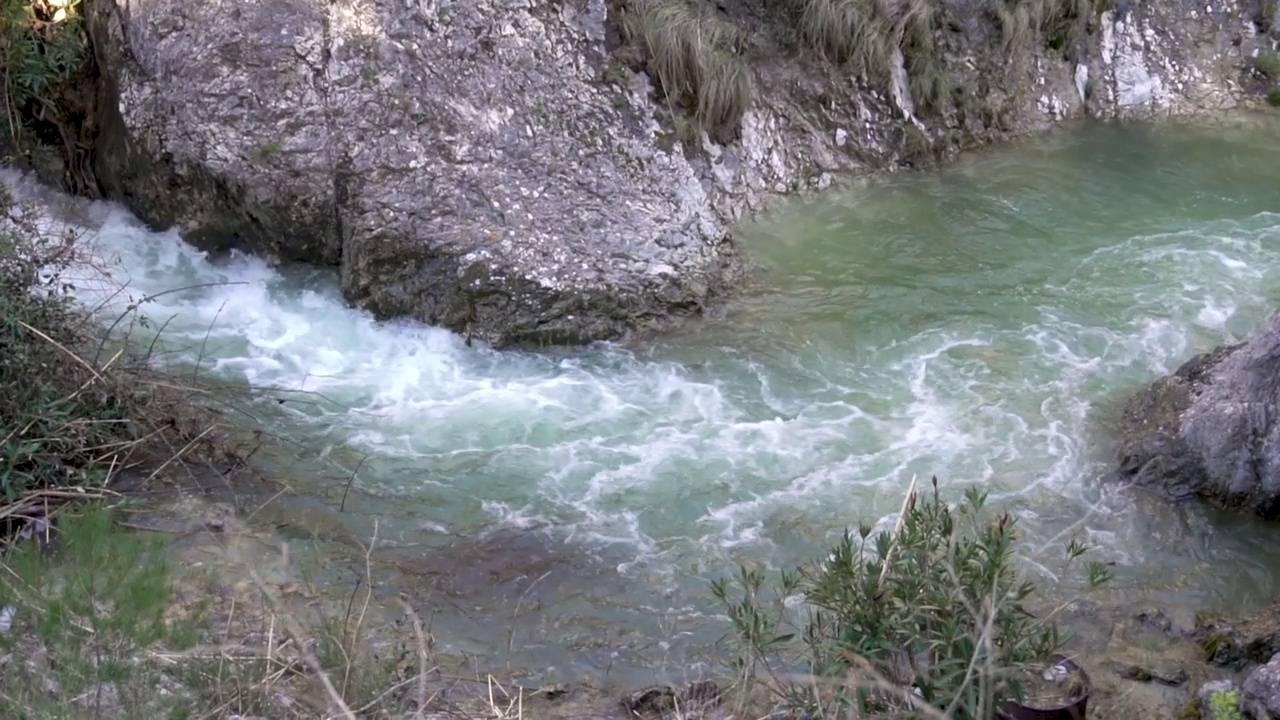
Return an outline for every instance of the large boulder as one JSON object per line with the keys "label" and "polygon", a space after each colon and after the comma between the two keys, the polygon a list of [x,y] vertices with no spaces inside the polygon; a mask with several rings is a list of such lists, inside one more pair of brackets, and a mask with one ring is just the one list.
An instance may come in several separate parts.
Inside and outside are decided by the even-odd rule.
{"label": "large boulder", "polygon": [[1271,520],[1280,516],[1280,314],[1276,315],[1258,332],[1243,343],[1223,346],[1192,358],[1171,375],[1158,380],[1131,399],[1125,407],[1119,455],[1119,476],[1135,483],[1155,488],[1174,498],[1201,497],[1223,507],[1246,509]]}
{"label": "large boulder", "polygon": [[644,93],[595,81],[606,56],[604,0],[202,0],[96,0],[88,10],[97,61],[104,76],[96,170],[104,188],[150,224],[178,228],[189,241],[215,250],[238,246],[274,259],[339,265],[345,298],[381,317],[408,316],[457,330],[497,346],[606,340],[698,311],[736,279],[741,263],[696,174],[682,156],[657,147]]}
{"label": "large boulder", "polygon": [[[1257,0],[1063,3],[1043,18],[1029,5],[962,0],[933,3],[882,44],[862,72],[832,61],[812,34],[798,33],[793,11],[772,0],[214,0],[85,0],[101,83],[95,168],[102,189],[154,225],[179,228],[189,240],[213,250],[235,245],[275,259],[339,265],[345,297],[382,317],[411,316],[501,345],[611,338],[698,312],[736,282],[742,266],[723,225],[759,209],[775,195],[821,189],[868,170],[929,165],[970,147],[1080,117],[1145,118],[1218,114],[1261,96],[1245,67],[1270,41],[1261,28]],[[708,121],[715,132],[690,132]]]}

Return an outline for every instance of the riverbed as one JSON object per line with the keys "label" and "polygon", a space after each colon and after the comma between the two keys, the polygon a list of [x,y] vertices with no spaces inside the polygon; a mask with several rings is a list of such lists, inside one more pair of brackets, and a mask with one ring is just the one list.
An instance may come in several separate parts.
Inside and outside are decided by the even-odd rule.
{"label": "riverbed", "polygon": [[864,521],[889,526],[912,477],[936,477],[949,497],[976,483],[1016,514],[1025,534],[1026,570],[1061,597],[1082,587],[1061,561],[1067,537],[1092,543],[1095,558],[1114,563],[1111,600],[1239,610],[1280,593],[1280,529],[1135,498],[1099,481],[1110,469],[1114,420],[1126,396],[1200,351],[1243,338],[1280,302],[1280,123],[1273,117],[1225,128],[1088,125],[967,157],[937,172],[893,175],[779,206],[736,232],[758,271],[722,317],[643,342],[535,352],[495,352],[438,329],[402,322],[380,323],[342,303],[334,270],[269,266],[254,257],[206,257],[171,231],[153,232],[118,205],[69,202],[57,213],[82,225],[99,261],[77,292],[96,305],[122,284],[103,312],[143,297],[171,369],[257,390],[260,419],[293,444],[264,457],[332,512],[355,541],[373,536],[395,562],[425,569],[397,580],[431,614],[441,648],[535,670],[545,680],[611,675],[639,682],[713,655],[725,630],[706,584],[742,564],[779,569],[813,557],[848,526]]}

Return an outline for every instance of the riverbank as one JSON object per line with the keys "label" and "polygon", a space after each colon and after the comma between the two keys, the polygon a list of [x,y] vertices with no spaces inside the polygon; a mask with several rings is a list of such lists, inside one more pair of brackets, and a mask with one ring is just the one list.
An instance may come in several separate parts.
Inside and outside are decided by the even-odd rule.
{"label": "riverbank", "polygon": [[[853,216],[837,202],[804,208],[798,233],[766,235],[760,255],[776,268],[753,308],[700,337],[674,337],[669,352],[487,354],[421,329],[373,325],[324,293],[323,276],[301,276],[296,286],[245,260],[201,257],[170,236],[147,234],[117,215],[99,228],[138,293],[176,291],[147,304],[168,333],[159,339],[181,373],[216,376],[233,388],[257,383],[255,416],[298,405],[310,442],[276,448],[271,468],[305,470],[304,454],[326,452],[348,471],[316,479],[292,509],[272,509],[297,547],[331,537],[320,549],[356,568],[330,585],[339,598],[351,596],[362,555],[375,527],[390,560],[418,560],[392,586],[423,590],[423,618],[433,589],[452,586],[462,597],[504,609],[472,612],[471,628],[486,628],[499,639],[473,643],[470,653],[503,658],[515,611],[528,622],[512,672],[536,689],[539,676],[571,677],[563,652],[579,652],[602,670],[663,655],[660,644],[701,628],[698,644],[720,659],[718,616],[685,617],[679,633],[655,631],[638,653],[634,624],[623,640],[602,630],[632,622],[634,585],[664,580],[646,569],[716,556],[716,546],[697,544],[678,555],[669,550],[682,536],[658,534],[677,513],[727,508],[748,521],[760,498],[787,500],[795,489],[819,492],[789,524],[782,502],[758,524],[726,524],[738,549],[756,527],[769,542],[806,532],[804,540],[771,557],[753,545],[754,558],[818,557],[831,533],[854,517],[891,522],[902,498],[898,459],[981,478],[982,463],[999,462],[993,482],[1040,541],[1081,518],[1074,510],[1087,468],[1070,463],[1092,444],[1087,404],[1147,379],[1187,351],[1246,329],[1271,287],[1266,145],[1248,137],[1115,130],[1089,136],[1081,153],[1068,152],[1070,139],[956,166],[951,173],[902,179],[859,197]],[[1182,608],[1259,600],[1269,581],[1266,567],[1238,547],[1268,536],[1153,507],[1130,516],[1088,515],[1095,539],[1123,533],[1104,546],[1131,592],[1175,593]],[[662,440],[724,427],[693,453],[705,463],[681,467],[673,496],[623,481],[662,478],[665,470],[631,466],[595,475],[608,494],[556,485],[551,497],[593,500],[605,512],[640,491],[641,498],[623,506],[668,555],[646,557],[585,520],[572,508],[501,494],[514,488],[549,490],[536,482],[570,466],[556,449],[592,447],[573,434],[575,418],[589,418],[589,436]],[[745,446],[768,473],[730,464],[753,492],[716,500],[718,462],[738,461]],[[1061,455],[1045,466],[1011,453],[1041,436],[1017,433],[1055,424],[1066,445],[1042,444]],[[606,588],[600,606],[624,607],[611,618],[584,618],[572,597],[585,584]],[[630,429],[634,415],[606,413],[617,397],[663,422]],[[884,478],[841,467],[840,459],[870,457],[884,461]],[[679,457],[678,448],[643,444],[630,451],[640,459]],[[1040,504],[1020,500],[1016,483],[1046,477],[1034,492],[1052,498]],[[1055,380],[1046,394],[1004,390],[1008,381]],[[973,418],[974,397],[1018,398],[1018,404],[991,407]],[[892,439],[921,438],[916,446],[882,446],[874,430],[893,425]],[[926,211],[946,221],[944,231],[901,223]],[[924,369],[929,384],[898,382],[879,395],[869,378],[916,379]],[[840,400],[871,414],[844,431]],[[851,254],[843,227],[878,238]],[[566,405],[586,387],[603,397],[599,406]],[[70,209],[101,221],[105,207],[68,203]],[[813,464],[795,468],[790,446],[804,447]],[[1054,405],[1054,397],[1077,397],[1080,412]],[[1161,585],[1161,578],[1201,577],[1201,583]],[[209,295],[182,287],[208,284],[229,292]],[[466,493],[508,503],[474,507]],[[978,385],[946,384],[977,370]],[[1123,203],[1103,204],[1113,188],[1124,188]],[[1070,188],[1087,188],[1082,213]],[[733,363],[745,347],[749,374]],[[823,393],[832,383],[857,395]],[[1056,354],[1036,354],[1037,338]],[[876,478],[874,494],[858,487]],[[787,442],[767,443],[771,431]]]}

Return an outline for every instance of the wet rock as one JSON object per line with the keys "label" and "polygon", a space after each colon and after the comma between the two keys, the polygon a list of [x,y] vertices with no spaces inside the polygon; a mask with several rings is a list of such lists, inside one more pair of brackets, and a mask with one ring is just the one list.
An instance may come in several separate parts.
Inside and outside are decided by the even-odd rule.
{"label": "wet rock", "polygon": [[1187,682],[1188,676],[1186,671],[1175,665],[1150,665],[1118,660],[1108,661],[1109,668],[1118,675],[1123,678],[1140,682],[1156,682],[1171,686],[1180,686]]}
{"label": "wet rock", "polygon": [[1257,717],[1264,719],[1280,718],[1280,655],[1275,655],[1265,664],[1253,671],[1243,684],[1243,703]]}
{"label": "wet rock", "polygon": [[1245,343],[1224,346],[1192,358],[1171,375],[1160,379],[1131,399],[1125,407],[1118,475],[1124,480],[1156,489],[1173,499],[1201,497],[1219,506],[1249,511],[1270,520],[1280,516],[1280,357],[1280,313]]}
{"label": "wet rock", "polygon": [[1138,612],[1134,616],[1135,621],[1142,627],[1146,629],[1167,634],[1179,634],[1175,629],[1173,621],[1166,616],[1163,610],[1156,608],[1149,608]]}
{"label": "wet rock", "polygon": [[623,698],[622,705],[632,716],[644,718],[662,718],[671,717],[678,712],[681,717],[705,717],[708,712],[718,706],[723,691],[716,683],[708,681],[698,681],[680,689],[673,688],[669,686],[655,686],[634,692]]}
{"label": "wet rock", "polygon": [[1200,613],[1196,619],[1196,636],[1206,660],[1215,665],[1239,669],[1251,664],[1266,663],[1280,651],[1280,607],[1273,606],[1253,616],[1238,620],[1211,613]]}

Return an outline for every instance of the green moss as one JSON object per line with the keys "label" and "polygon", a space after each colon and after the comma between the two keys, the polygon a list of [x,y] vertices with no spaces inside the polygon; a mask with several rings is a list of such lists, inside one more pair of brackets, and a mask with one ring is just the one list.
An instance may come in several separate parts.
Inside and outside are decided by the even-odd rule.
{"label": "green moss", "polygon": [[281,147],[279,143],[275,141],[266,141],[259,146],[258,153],[261,159],[266,160],[276,156],[281,152]]}

